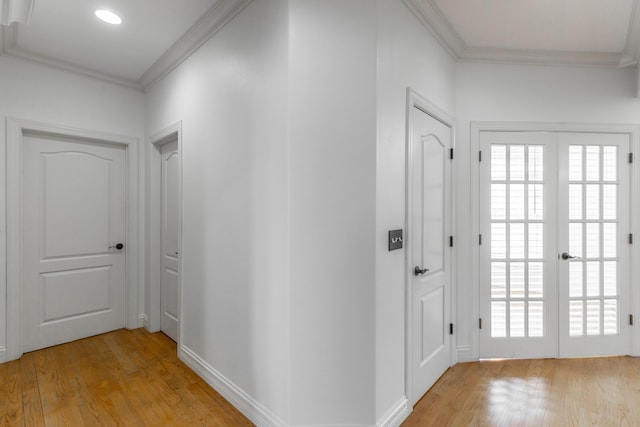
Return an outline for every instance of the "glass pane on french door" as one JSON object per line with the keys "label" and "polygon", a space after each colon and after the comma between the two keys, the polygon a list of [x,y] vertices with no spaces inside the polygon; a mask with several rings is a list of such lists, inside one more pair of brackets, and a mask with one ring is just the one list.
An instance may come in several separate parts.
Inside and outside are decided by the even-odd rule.
{"label": "glass pane on french door", "polygon": [[556,351],[557,333],[555,326],[557,301],[553,273],[556,267],[554,244],[555,217],[553,207],[555,196],[556,167],[554,153],[555,138],[545,133],[513,133],[509,132],[483,133],[481,137],[482,160],[481,164],[480,195],[482,240],[481,249],[481,357],[552,357]]}
{"label": "glass pane on french door", "polygon": [[628,135],[564,133],[558,135],[559,162],[565,172],[561,178],[558,191],[559,201],[558,211],[559,231],[560,351],[560,357],[621,354],[629,354],[629,333],[627,321],[629,310],[629,247],[628,243],[629,217],[629,170],[627,158],[630,149]]}

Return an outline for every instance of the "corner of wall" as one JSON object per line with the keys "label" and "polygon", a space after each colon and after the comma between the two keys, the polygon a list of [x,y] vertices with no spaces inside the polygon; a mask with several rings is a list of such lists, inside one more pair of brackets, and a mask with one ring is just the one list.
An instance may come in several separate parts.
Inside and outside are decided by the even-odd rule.
{"label": "corner of wall", "polygon": [[180,359],[194,371],[244,415],[257,425],[263,427],[286,427],[287,425],[276,415],[246,393],[239,387],[206,362],[193,351],[186,346],[182,345],[178,355]]}
{"label": "corner of wall", "polygon": [[139,317],[139,326],[137,327],[144,327],[147,331],[152,332],[151,329],[150,325],[149,318],[146,314],[141,314],[137,317]]}
{"label": "corner of wall", "polygon": [[377,422],[377,427],[399,427],[404,420],[409,416],[412,411],[408,401],[407,397],[403,395]]}

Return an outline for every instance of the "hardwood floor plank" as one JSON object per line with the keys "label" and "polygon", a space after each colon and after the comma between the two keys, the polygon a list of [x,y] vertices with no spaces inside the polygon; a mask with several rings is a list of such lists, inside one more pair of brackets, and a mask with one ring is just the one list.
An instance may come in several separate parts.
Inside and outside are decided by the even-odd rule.
{"label": "hardwood floor plank", "polygon": [[44,420],[40,394],[35,366],[33,353],[28,353],[19,360],[20,364],[20,373],[22,380],[22,408],[24,416],[24,426],[40,427],[44,426]]}
{"label": "hardwood floor plank", "polygon": [[0,376],[2,387],[0,387],[0,426],[9,426],[24,425],[24,420],[22,405],[22,382],[20,372],[20,361],[13,361],[0,365]]}

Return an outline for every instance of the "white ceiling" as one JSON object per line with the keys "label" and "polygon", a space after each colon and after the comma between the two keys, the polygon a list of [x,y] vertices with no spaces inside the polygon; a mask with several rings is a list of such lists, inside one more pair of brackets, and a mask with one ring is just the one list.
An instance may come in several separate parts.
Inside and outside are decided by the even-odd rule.
{"label": "white ceiling", "polygon": [[[30,25],[14,23],[0,31],[0,54],[11,55],[37,61],[137,88],[146,89],[182,61],[252,0],[1,0],[5,10],[13,9],[14,14],[28,10],[32,12]],[[640,0],[402,0],[458,60],[539,63],[568,63],[592,65],[627,66],[637,63],[640,44]],[[92,14],[97,7],[117,11],[123,17],[123,25],[113,27],[100,21]]]}
{"label": "white ceiling", "polygon": [[463,60],[544,63],[574,63],[590,65],[631,65],[637,61],[640,41],[640,22],[636,0],[415,0],[403,0],[419,18],[443,43],[456,58]]}
{"label": "white ceiling", "polygon": [[[18,23],[5,27],[2,33],[2,53],[38,61],[134,87],[145,88],[178,63],[252,0],[34,0],[30,25]],[[122,17],[123,23],[115,26],[104,23],[95,17],[94,11],[101,8],[115,11]],[[16,3],[23,0],[12,0]]]}

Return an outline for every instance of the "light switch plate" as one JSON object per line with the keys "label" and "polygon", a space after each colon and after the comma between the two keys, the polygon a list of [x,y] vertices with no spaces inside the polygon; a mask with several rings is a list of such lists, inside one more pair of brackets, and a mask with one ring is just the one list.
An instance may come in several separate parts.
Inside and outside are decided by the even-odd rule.
{"label": "light switch plate", "polygon": [[389,230],[388,235],[388,250],[391,251],[403,248],[403,232],[402,228],[397,230]]}

